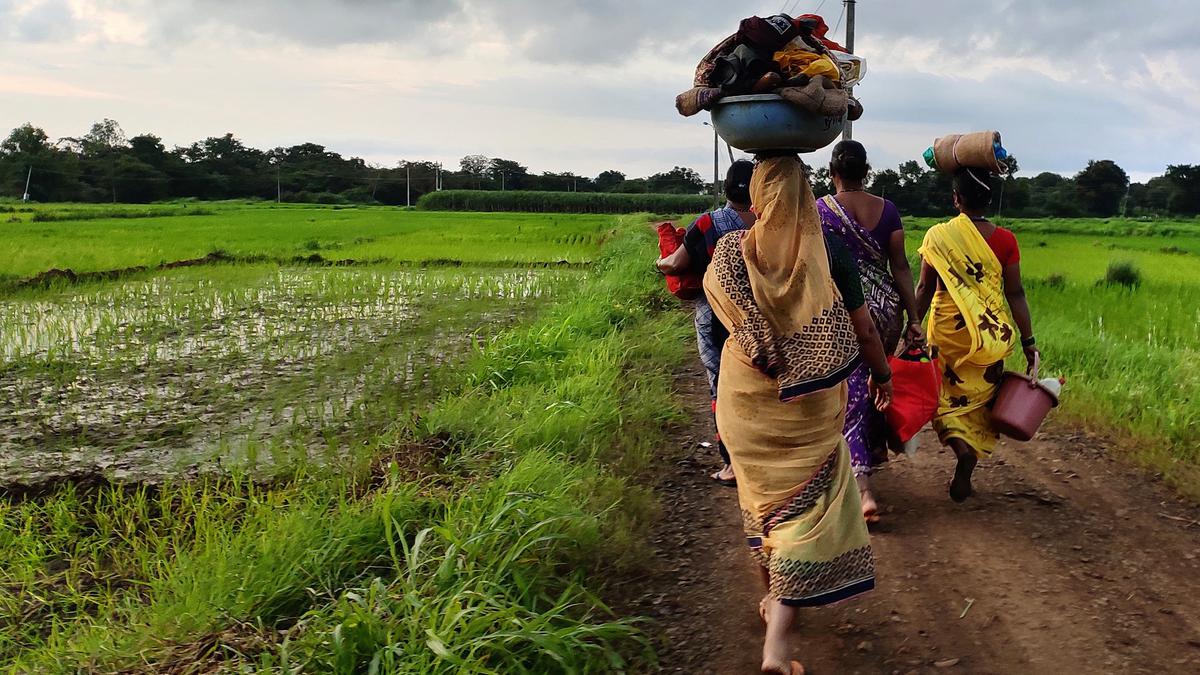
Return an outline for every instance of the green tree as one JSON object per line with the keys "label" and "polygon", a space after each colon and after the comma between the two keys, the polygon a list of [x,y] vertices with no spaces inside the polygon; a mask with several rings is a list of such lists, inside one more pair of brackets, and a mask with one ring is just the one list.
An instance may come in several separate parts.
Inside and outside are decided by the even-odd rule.
{"label": "green tree", "polygon": [[1200,166],[1192,165],[1170,165],[1163,176],[1172,189],[1168,197],[1167,209],[1174,213],[1191,215],[1200,214]]}
{"label": "green tree", "polygon": [[481,182],[483,177],[490,167],[491,163],[490,159],[482,155],[466,155],[460,161],[460,169],[462,173],[466,174],[474,179],[476,189],[481,189]]}
{"label": "green tree", "polygon": [[672,170],[652,175],[646,179],[647,186],[650,192],[657,193],[682,194],[699,194],[705,191],[706,183],[694,169],[676,166]]}
{"label": "green tree", "polygon": [[1111,160],[1088,161],[1087,167],[1074,177],[1076,191],[1079,201],[1078,210],[1090,215],[1105,217],[1116,215],[1129,187],[1129,178],[1125,171]]}
{"label": "green tree", "polygon": [[528,171],[526,167],[514,161],[500,158],[494,158],[489,161],[486,173],[492,179],[494,184],[500,185],[502,189],[513,190],[520,190],[525,188]]}
{"label": "green tree", "polygon": [[613,192],[620,184],[626,180],[626,174],[615,170],[607,170],[599,174],[594,181],[597,192]]}

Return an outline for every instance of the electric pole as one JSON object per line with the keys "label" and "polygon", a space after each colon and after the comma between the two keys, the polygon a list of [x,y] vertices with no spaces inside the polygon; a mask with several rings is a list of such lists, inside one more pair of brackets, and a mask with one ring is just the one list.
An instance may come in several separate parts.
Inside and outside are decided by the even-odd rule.
{"label": "electric pole", "polygon": [[[846,32],[845,47],[850,54],[854,53],[855,14],[856,6],[856,0],[844,0],[847,21]],[[853,135],[852,129],[853,123],[847,119],[844,130],[843,139],[848,140],[852,139]],[[852,95],[852,89],[848,89],[847,94]]]}
{"label": "electric pole", "polygon": [[704,125],[712,127],[714,134],[714,165],[713,169],[714,173],[713,189],[714,203],[714,209],[720,208],[720,188],[719,165],[719,136],[714,125],[709,122],[703,122]]}
{"label": "electric pole", "polygon": [[23,202],[27,203],[30,199],[29,191],[32,172],[32,166],[30,166],[28,170],[26,183],[25,188],[23,195]]}

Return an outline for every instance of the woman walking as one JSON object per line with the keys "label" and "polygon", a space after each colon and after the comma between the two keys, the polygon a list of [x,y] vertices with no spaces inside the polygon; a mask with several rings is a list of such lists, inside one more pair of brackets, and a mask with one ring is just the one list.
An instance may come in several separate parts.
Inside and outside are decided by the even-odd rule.
{"label": "woman walking", "polygon": [[728,234],[717,245],[703,284],[717,319],[731,332],[721,358],[717,412],[718,424],[737,476],[738,497],[749,545],[768,588],[759,610],[767,625],[762,658],[763,673],[802,674],[803,666],[791,659],[786,636],[799,607],[820,606],[849,598],[874,588],[874,568],[869,540],[842,433],[847,395],[845,379],[865,357],[875,378],[869,384],[881,408],[890,401],[890,371],[873,322],[863,303],[862,291],[852,259],[832,238],[826,247],[812,192],[798,157],[791,155],[760,159],[751,182],[751,196],[760,217],[750,230]]}
{"label": "woman walking", "polygon": [[971,476],[979,458],[989,457],[999,436],[991,426],[990,407],[1004,372],[1004,360],[1012,351],[1018,334],[1030,369],[1038,355],[1020,272],[1018,243],[1013,233],[990,222],[983,214],[992,199],[989,171],[975,168],[960,168],[953,178],[953,199],[960,216],[929,229],[920,250],[922,266],[917,294],[918,308],[922,316],[933,307],[929,328],[929,342],[937,347],[943,367],[942,393],[934,426],[941,441],[953,450],[958,462],[948,493],[958,503],[972,495]]}
{"label": "woman walking", "polygon": [[[816,204],[826,236],[838,238],[851,253],[858,267],[868,309],[888,354],[893,353],[901,336],[901,307],[906,312],[908,321],[904,336],[910,344],[923,344],[924,338],[904,242],[904,230],[898,210],[893,203],[864,191],[863,182],[870,170],[865,149],[860,142],[848,140],[834,146],[829,170],[837,194],[825,196]],[[849,447],[854,475],[859,489],[864,517],[869,523],[878,521],[878,506],[870,487],[869,477],[874,468],[887,460],[888,425],[883,415],[874,405],[868,391],[868,367],[862,363],[848,378],[849,396],[844,433]]]}
{"label": "woman walking", "polygon": [[[724,207],[701,215],[686,230],[682,245],[672,254],[657,261],[656,266],[661,273],[679,275],[690,273],[703,275],[709,264],[716,245],[720,238],[732,231],[748,229],[755,221],[755,215],[752,211],[749,187],[754,166],[749,160],[739,160],[732,163],[727,172],[723,188],[728,201]],[[710,385],[711,404],[715,415],[721,354],[727,334],[722,326],[715,319],[706,297],[702,294],[694,301],[694,323],[696,331],[698,351]],[[712,480],[725,487],[736,487],[736,479],[718,427],[716,438],[718,451],[723,463],[721,469],[709,476]]]}

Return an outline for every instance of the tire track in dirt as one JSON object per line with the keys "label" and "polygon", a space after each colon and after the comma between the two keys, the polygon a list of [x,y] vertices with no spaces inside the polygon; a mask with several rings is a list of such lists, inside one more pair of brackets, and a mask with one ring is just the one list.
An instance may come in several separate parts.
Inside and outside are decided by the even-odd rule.
{"label": "tire track in dirt", "polygon": [[[878,589],[865,597],[830,608],[803,611],[794,633],[795,654],[811,673],[1200,673],[1200,508],[1181,499],[1149,475],[1114,459],[1105,440],[1057,428],[1026,444],[1007,442],[977,471],[976,496],[959,506],[945,496],[954,461],[928,430],[923,433],[921,450],[913,457],[898,457],[876,476],[875,485],[886,515],[872,537],[878,567]],[[762,629],[755,607],[763,592],[743,544],[735,492],[706,479],[716,462],[714,450],[698,447],[711,436],[706,383],[699,367],[682,374],[678,387],[692,414],[692,425],[678,434],[683,456],[665,467],[658,489],[663,515],[653,543],[656,556],[652,575],[638,583],[643,592],[627,611],[652,617],[661,629],[658,648],[663,673],[758,673]]]}

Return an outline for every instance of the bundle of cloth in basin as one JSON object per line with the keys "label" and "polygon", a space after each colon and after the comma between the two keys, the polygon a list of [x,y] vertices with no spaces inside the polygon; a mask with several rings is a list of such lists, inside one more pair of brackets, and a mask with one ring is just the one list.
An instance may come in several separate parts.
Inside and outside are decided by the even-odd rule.
{"label": "bundle of cloth in basin", "polygon": [[846,116],[853,121],[862,116],[862,104],[847,91],[864,76],[865,64],[862,59],[848,53],[844,47],[826,37],[829,29],[822,17],[811,13],[794,18],[784,14],[767,17],[749,17],[740,23],[738,31],[716,45],[698,64],[692,88],[676,96],[676,108],[683,116],[692,116],[703,110],[709,110],[723,97],[736,95],[773,93],[816,114],[837,117]]}

